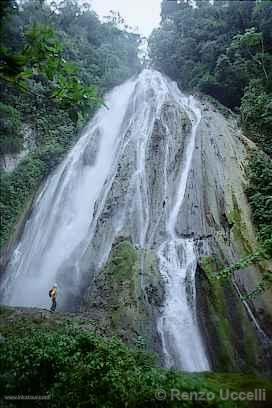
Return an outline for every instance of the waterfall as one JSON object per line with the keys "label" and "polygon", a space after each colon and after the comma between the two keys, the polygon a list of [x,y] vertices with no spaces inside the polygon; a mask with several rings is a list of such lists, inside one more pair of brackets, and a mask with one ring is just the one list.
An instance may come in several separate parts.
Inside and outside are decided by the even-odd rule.
{"label": "waterfall", "polygon": [[161,336],[165,359],[166,367],[170,367],[180,368],[187,371],[202,371],[209,370],[209,365],[200,333],[197,320],[196,305],[195,273],[197,265],[197,260],[194,251],[194,244],[192,239],[178,239],[176,232],[176,225],[179,212],[183,202],[194,149],[197,129],[201,119],[201,112],[192,96],[187,102],[185,98],[181,99],[187,111],[192,123],[192,128],[191,137],[186,150],[184,163],[181,170],[181,175],[177,192],[174,198],[174,205],[170,212],[167,227],[169,237],[160,247],[158,253],[160,264],[160,270],[166,281],[166,299],[164,309],[162,315],[159,320],[158,326]]}
{"label": "waterfall", "polygon": [[[48,290],[57,279],[57,272],[66,261],[69,256],[81,243],[85,244],[94,216],[95,204],[109,175],[117,148],[117,142],[129,100],[135,85],[135,81],[129,81],[125,84],[116,88],[106,99],[106,107],[101,108],[85,131],[83,135],[63,162],[47,181],[43,187],[34,204],[32,214],[25,227],[23,235],[14,252],[6,273],[6,278],[2,284],[4,303],[11,305],[47,307],[48,303]],[[72,262],[77,262],[75,258]]]}
{"label": "waterfall", "polygon": [[208,370],[209,366],[197,320],[195,278],[197,258],[195,253],[193,240],[180,238],[176,232],[176,226],[185,197],[186,187],[194,150],[197,130],[201,115],[195,99],[182,94],[176,84],[154,70],[144,70],[139,76],[114,89],[106,98],[106,107],[102,107],[88,125],[80,139],[39,191],[21,237],[12,254],[0,289],[2,303],[21,306],[49,307],[48,289],[56,280],[60,285],[59,298],[69,298],[68,293],[76,293],[84,278],[91,280],[91,272],[96,273],[107,260],[114,240],[121,235],[129,236],[138,248],[150,248],[157,254],[160,271],[165,282],[165,300],[158,323],[158,331],[161,337],[165,363],[168,367],[176,367],[191,371]]}

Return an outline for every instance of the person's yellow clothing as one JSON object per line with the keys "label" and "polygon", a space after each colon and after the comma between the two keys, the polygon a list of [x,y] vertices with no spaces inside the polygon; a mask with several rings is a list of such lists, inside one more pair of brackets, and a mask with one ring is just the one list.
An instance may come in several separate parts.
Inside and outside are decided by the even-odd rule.
{"label": "person's yellow clothing", "polygon": [[50,290],[51,296],[52,299],[56,299],[57,293],[57,288],[54,287]]}

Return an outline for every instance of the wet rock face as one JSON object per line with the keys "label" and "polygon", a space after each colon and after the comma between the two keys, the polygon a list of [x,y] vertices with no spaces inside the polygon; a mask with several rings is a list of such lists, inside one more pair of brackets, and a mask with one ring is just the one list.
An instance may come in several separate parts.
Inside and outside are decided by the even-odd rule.
{"label": "wet rock face", "polygon": [[146,162],[145,166],[146,170],[148,199],[149,207],[149,227],[147,233],[147,240],[150,246],[157,247],[166,234],[165,226],[167,213],[171,202],[171,198],[174,194],[178,186],[179,175],[185,147],[191,132],[192,125],[186,112],[182,110],[178,104],[168,103],[162,106],[161,116],[155,121],[154,128],[146,148]]}

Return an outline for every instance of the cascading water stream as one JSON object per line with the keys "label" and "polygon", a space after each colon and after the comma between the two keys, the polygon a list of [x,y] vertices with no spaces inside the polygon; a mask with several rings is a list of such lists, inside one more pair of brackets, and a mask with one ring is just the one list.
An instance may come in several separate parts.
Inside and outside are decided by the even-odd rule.
{"label": "cascading water stream", "polygon": [[34,204],[31,216],[26,224],[23,235],[14,252],[6,273],[6,278],[1,285],[4,303],[11,305],[46,307],[48,303],[48,289],[57,278],[57,271],[71,254],[87,237],[92,224],[96,201],[100,194],[110,172],[117,149],[119,134],[129,100],[135,88],[135,81],[129,81],[116,89],[106,98],[106,108],[100,109],[78,142],[64,161],[47,181]]}
{"label": "cascading water stream", "polygon": [[[115,239],[126,229],[135,245],[142,249],[160,242],[158,253],[161,274],[166,278],[166,300],[162,316],[157,325],[161,336],[166,365],[178,367],[190,371],[203,371],[209,368],[196,317],[195,281],[196,257],[192,240],[178,238],[175,230],[179,212],[183,202],[195,144],[196,132],[200,119],[200,112],[194,98],[183,96],[175,84],[156,71],[146,70],[136,78],[114,89],[106,99],[106,108],[101,108],[92,120],[80,139],[62,163],[45,183],[35,201],[32,210],[21,237],[12,255],[0,288],[1,302],[11,305],[44,307],[48,306],[48,289],[56,279],[62,283],[64,289],[72,286],[74,293],[82,278],[85,252],[92,246],[91,260],[95,259],[97,271],[105,263]],[[164,123],[166,131],[163,136],[165,176],[160,182],[160,197],[153,200],[151,176],[155,170],[147,159],[148,143],[158,136],[153,132],[168,106],[175,112],[185,111],[192,124],[192,129],[182,160],[182,166],[175,194],[176,179],[172,167],[180,164],[175,162],[175,151],[179,152],[181,139],[175,139],[175,135],[180,133],[181,124],[178,120],[174,123]],[[118,200],[112,201],[112,190],[115,180],[120,190],[122,183],[127,186],[122,192],[122,204]],[[104,212],[109,223],[104,234],[99,236],[99,217]],[[159,201],[172,195],[166,206],[168,214],[165,220]],[[118,169],[126,159],[127,149],[129,153],[124,176],[118,175]],[[165,223],[166,236],[161,240],[158,230],[160,222]],[[176,149],[170,153],[170,143],[177,143]],[[60,298],[66,296],[60,284]],[[167,178],[167,168],[172,177]],[[142,258],[141,267],[143,273],[144,264]],[[163,161],[154,165],[163,165]]]}
{"label": "cascading water stream", "polygon": [[171,367],[179,368],[188,371],[202,371],[209,370],[209,364],[197,321],[196,306],[195,271],[196,271],[197,261],[194,251],[194,242],[190,239],[181,239],[177,237],[176,230],[178,215],[183,202],[194,149],[197,129],[201,119],[201,112],[192,96],[188,99],[183,97],[180,101],[184,106],[192,123],[192,128],[191,137],[186,150],[178,188],[174,201],[174,205],[168,218],[167,229],[170,238],[161,244],[158,253],[161,273],[165,280],[166,284],[166,297],[163,311],[158,323],[158,328],[161,336],[165,359],[165,365],[170,368]]}

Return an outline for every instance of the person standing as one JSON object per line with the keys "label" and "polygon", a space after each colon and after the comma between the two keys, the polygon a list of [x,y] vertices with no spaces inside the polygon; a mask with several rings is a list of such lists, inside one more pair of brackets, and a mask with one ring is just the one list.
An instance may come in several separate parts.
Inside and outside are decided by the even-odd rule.
{"label": "person standing", "polygon": [[49,297],[51,298],[52,304],[50,310],[52,312],[54,312],[56,310],[57,302],[56,304],[57,291],[57,287],[58,287],[56,283],[55,283],[51,289],[49,291]]}

